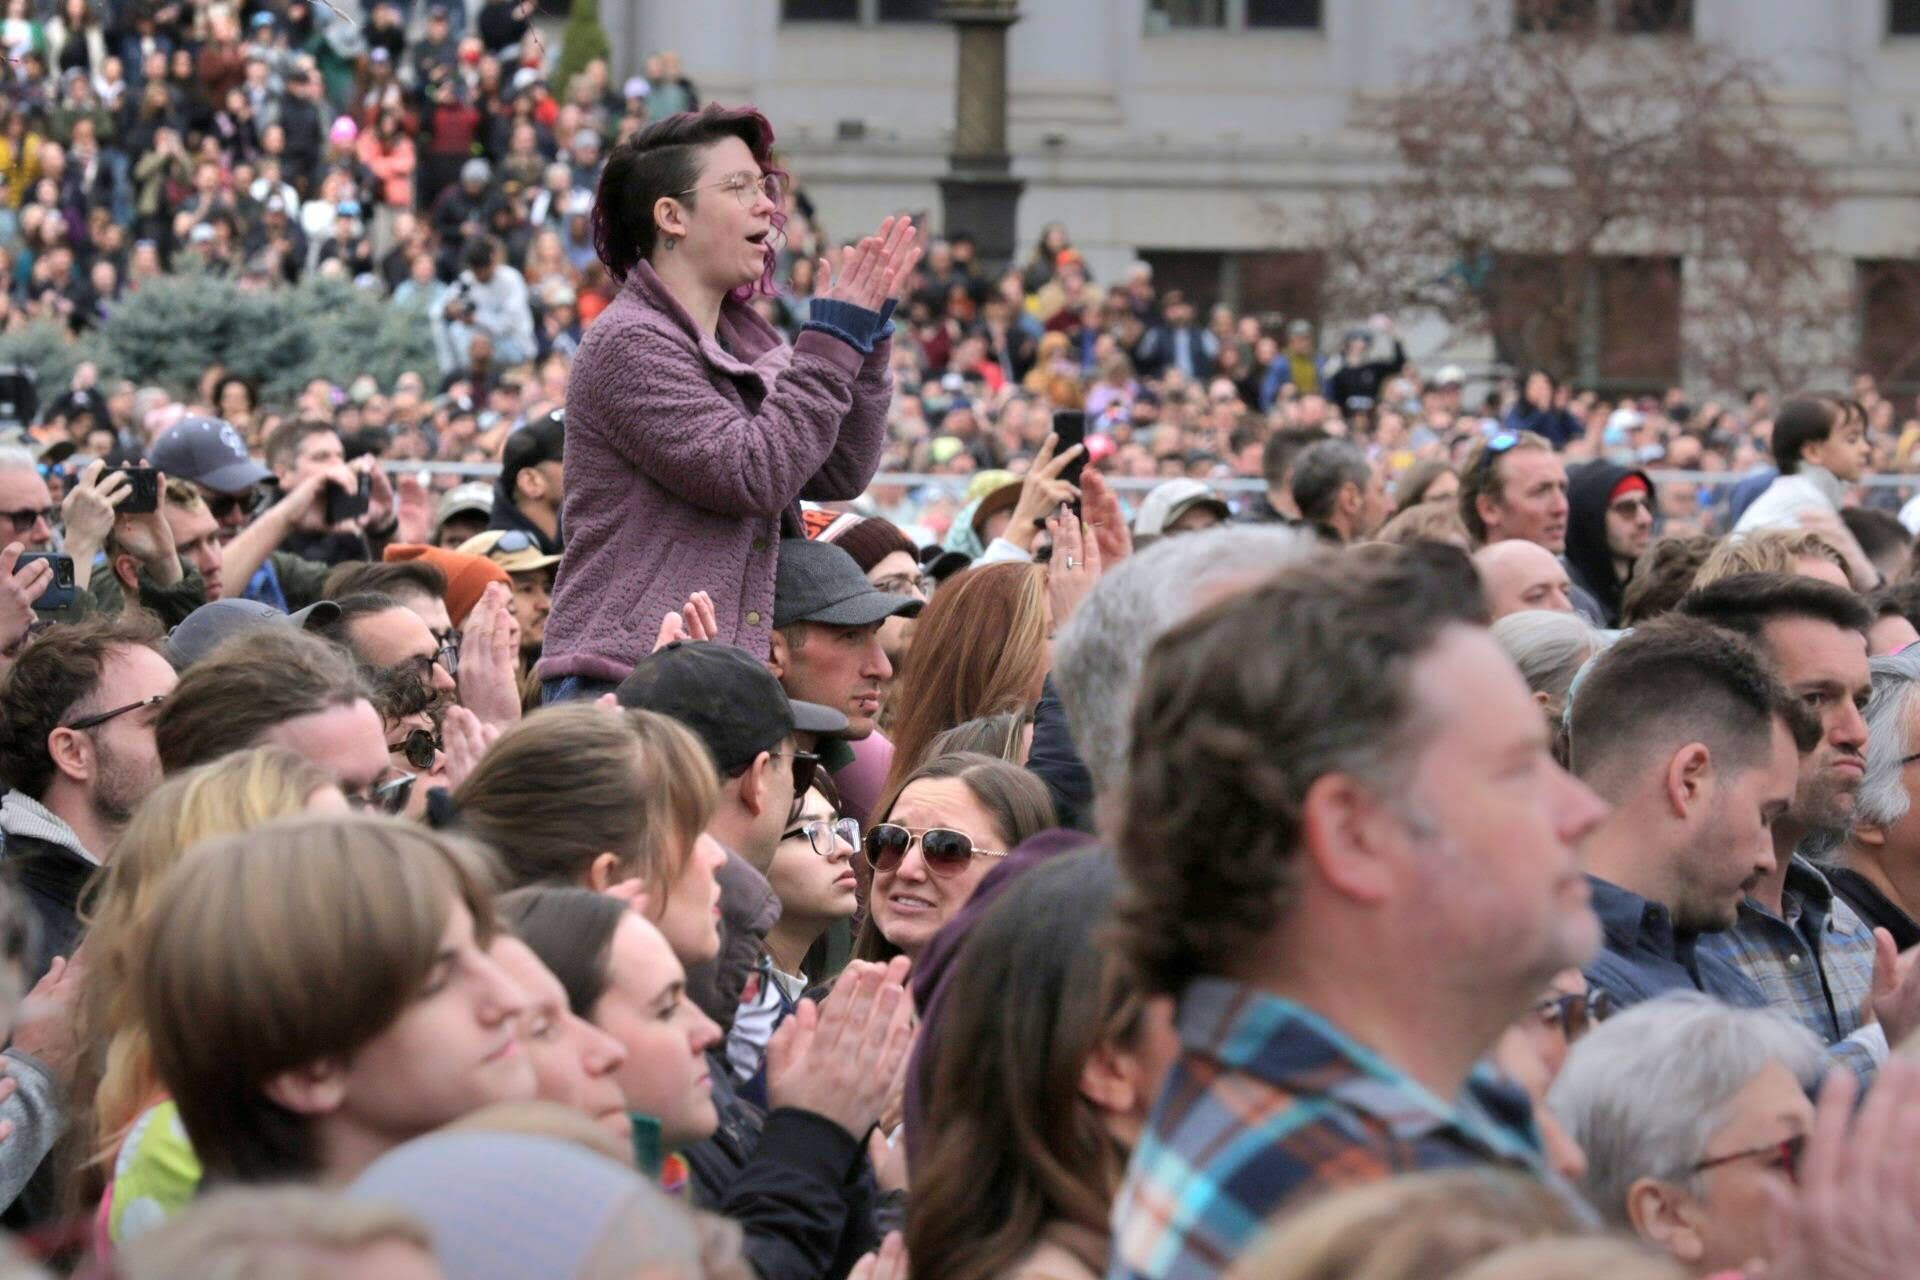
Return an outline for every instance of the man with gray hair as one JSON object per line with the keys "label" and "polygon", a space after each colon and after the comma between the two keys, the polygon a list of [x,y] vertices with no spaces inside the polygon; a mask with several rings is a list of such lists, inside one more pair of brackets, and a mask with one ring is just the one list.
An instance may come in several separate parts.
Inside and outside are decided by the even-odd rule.
{"label": "man with gray hair", "polygon": [[1342,439],[1329,439],[1309,447],[1293,465],[1291,493],[1303,519],[1328,541],[1343,545],[1371,536],[1390,513],[1381,478],[1358,446]]}
{"label": "man with gray hair", "polygon": [[1914,806],[1916,782],[1913,766],[1920,751],[1920,655],[1909,651],[1870,660],[1872,692],[1865,714],[1868,733],[1864,774],[1858,791],[1852,825],[1824,871],[1835,892],[1871,927],[1886,929],[1901,952],[1920,944],[1920,813]]}
{"label": "man with gray hair", "polygon": [[52,549],[54,533],[52,524],[57,509],[32,454],[23,447],[0,445],[0,541],[20,541],[28,551],[43,552]]}
{"label": "man with gray hair", "polygon": [[1822,1047],[1810,1031],[1772,1010],[1734,1008],[1699,993],[1675,992],[1617,1014],[1582,1037],[1547,1095],[1549,1108],[1588,1157],[1584,1190],[1603,1217],[1680,1260],[1694,1275],[1745,1269],[1768,1251],[1771,1180],[1793,1180],[1801,1150],[1814,1129],[1814,1111],[1808,1095],[1828,1066]]}
{"label": "man with gray hair", "polygon": [[1096,798],[1116,795],[1125,779],[1135,692],[1146,653],[1160,636],[1200,609],[1308,556],[1315,549],[1311,539],[1292,529],[1270,526],[1238,526],[1212,529],[1162,541],[1109,569],[1056,637],[1051,682],[1065,710],[1073,740],[1089,772]]}

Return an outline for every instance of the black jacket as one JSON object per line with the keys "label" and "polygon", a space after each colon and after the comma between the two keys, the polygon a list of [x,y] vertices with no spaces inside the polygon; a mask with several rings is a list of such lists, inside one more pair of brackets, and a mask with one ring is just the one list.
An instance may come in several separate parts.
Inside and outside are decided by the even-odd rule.
{"label": "black jacket", "polygon": [[1093,816],[1093,784],[1089,773],[1072,740],[1064,709],[1049,675],[1043,687],[1043,693],[1034,715],[1033,734],[1027,768],[1045,784],[1054,804],[1058,826],[1091,832]]}
{"label": "black jacket", "polygon": [[764,952],[766,935],[780,918],[780,901],[765,876],[741,855],[730,849],[716,876],[720,891],[720,925],[721,949],[714,960],[689,965],[686,976],[686,993],[725,1033],[730,1031],[747,984]]}
{"label": "black jacket", "polygon": [[557,536],[550,538],[517,509],[509,497],[501,491],[501,486],[496,483],[494,501],[487,530],[519,530],[529,534],[544,555],[561,555],[564,550],[564,529],[557,530]]}
{"label": "black jacket", "polygon": [[1626,580],[1617,575],[1607,537],[1606,516],[1613,489],[1625,478],[1636,475],[1647,484],[1650,501],[1654,493],[1651,477],[1645,471],[1623,467],[1604,460],[1595,460],[1575,470],[1569,478],[1569,516],[1564,560],[1574,585],[1587,591],[1599,605],[1608,627],[1618,626]]}
{"label": "black jacket", "polygon": [[0,829],[4,829],[4,872],[17,888],[33,928],[23,980],[30,985],[46,974],[56,956],[70,956],[78,945],[82,931],[77,912],[82,891],[98,867],[81,855],[69,829],[40,810],[17,791],[0,796]]}
{"label": "black jacket", "polygon": [[788,1107],[765,1113],[735,1094],[723,1054],[710,1056],[713,1097],[721,1121],[715,1134],[683,1152],[691,1177],[694,1206],[734,1220],[743,1228],[745,1254],[761,1280],[843,1280],[860,1256],[878,1245],[880,1197],[861,1143],[837,1124],[813,1113]]}

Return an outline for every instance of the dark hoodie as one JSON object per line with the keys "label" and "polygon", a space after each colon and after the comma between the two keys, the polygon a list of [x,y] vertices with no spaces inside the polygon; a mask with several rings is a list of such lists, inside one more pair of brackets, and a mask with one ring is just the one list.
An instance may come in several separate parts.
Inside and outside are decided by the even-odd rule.
{"label": "dark hoodie", "polygon": [[1625,580],[1618,577],[1607,539],[1606,514],[1615,487],[1628,476],[1637,476],[1648,485],[1649,500],[1653,500],[1655,492],[1651,478],[1643,469],[1623,467],[1605,460],[1595,460],[1575,470],[1569,478],[1569,518],[1564,560],[1575,585],[1587,591],[1602,606],[1607,626],[1616,627],[1619,623]]}

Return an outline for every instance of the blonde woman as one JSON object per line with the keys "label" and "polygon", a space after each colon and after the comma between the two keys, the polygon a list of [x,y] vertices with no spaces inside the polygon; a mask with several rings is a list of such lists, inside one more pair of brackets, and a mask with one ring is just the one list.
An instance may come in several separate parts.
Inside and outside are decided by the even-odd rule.
{"label": "blonde woman", "polygon": [[[198,1182],[198,1166],[189,1147],[160,1140],[177,1129],[177,1119],[158,1079],[147,1034],[134,1011],[133,977],[147,948],[149,917],[159,882],[195,846],[213,836],[241,833],[283,817],[304,813],[347,813],[346,801],[325,772],[284,747],[264,747],[231,755],[171,778],[138,808],[91,890],[82,917],[87,926],[88,965],[80,1000],[79,1033],[81,1051],[73,1096],[92,1108],[76,1127],[84,1146],[83,1190],[89,1192],[107,1177],[117,1186],[145,1188],[138,1197],[115,1196],[111,1186],[102,1202],[101,1225],[107,1240],[118,1244],[129,1226],[149,1225],[192,1197]],[[125,1216],[129,1201],[141,1202],[131,1225]],[[152,1144],[129,1140],[135,1134],[156,1139]]]}

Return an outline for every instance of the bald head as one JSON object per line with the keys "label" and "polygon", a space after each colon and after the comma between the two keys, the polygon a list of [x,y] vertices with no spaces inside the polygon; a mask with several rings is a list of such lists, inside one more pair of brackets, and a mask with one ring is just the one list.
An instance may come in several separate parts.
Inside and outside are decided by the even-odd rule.
{"label": "bald head", "polygon": [[1570,581],[1566,571],[1554,555],[1536,543],[1522,539],[1510,539],[1490,544],[1473,554],[1473,564],[1481,580],[1494,620],[1525,610],[1547,610],[1573,612]]}

